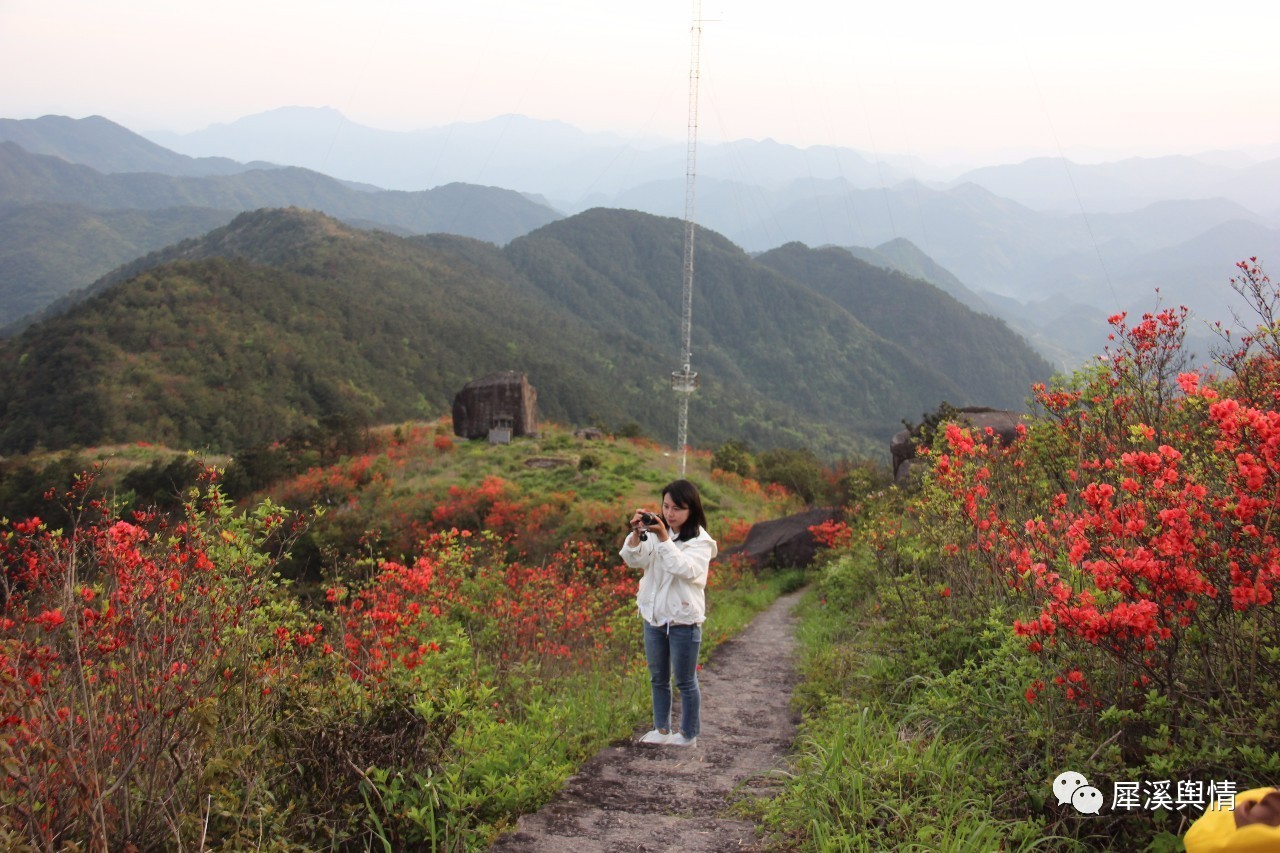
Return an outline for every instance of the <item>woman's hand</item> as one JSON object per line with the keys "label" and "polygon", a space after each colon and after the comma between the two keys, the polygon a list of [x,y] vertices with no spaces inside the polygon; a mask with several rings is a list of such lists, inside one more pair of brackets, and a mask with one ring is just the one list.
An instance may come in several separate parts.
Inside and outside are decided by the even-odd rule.
{"label": "woman's hand", "polygon": [[643,510],[637,508],[628,522],[628,526],[631,532],[626,543],[632,547],[638,546],[640,540],[640,533],[645,529],[641,520],[641,514]]}

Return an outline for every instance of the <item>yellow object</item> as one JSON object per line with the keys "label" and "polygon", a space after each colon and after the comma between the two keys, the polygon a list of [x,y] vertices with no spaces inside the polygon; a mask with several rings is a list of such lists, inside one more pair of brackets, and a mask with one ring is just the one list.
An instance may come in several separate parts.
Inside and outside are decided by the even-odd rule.
{"label": "yellow object", "polygon": [[[1206,809],[1205,813],[1191,825],[1184,837],[1184,843],[1187,853],[1280,853],[1280,827],[1259,823],[1236,827],[1234,811],[1215,804]],[[1273,787],[1256,788],[1236,795],[1234,803],[1236,808],[1247,802],[1255,802],[1277,789]]]}

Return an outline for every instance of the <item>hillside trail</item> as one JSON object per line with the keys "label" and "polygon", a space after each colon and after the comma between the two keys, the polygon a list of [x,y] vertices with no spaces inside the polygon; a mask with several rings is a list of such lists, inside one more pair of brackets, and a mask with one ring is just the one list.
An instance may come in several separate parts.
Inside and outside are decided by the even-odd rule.
{"label": "hillside trail", "polygon": [[794,592],[779,598],[736,637],[721,644],[703,664],[699,677],[702,700],[702,729],[694,748],[639,744],[636,739],[651,727],[645,720],[628,742],[607,746],[569,779],[555,799],[538,812],[520,817],[515,831],[497,839],[490,851],[572,851],[576,853],[661,853],[668,851],[719,853],[763,850],[753,823],[730,817],[727,807],[744,797],[767,796],[778,787],[777,771],[785,769],[797,722],[789,704],[796,679],[793,609],[802,592]]}

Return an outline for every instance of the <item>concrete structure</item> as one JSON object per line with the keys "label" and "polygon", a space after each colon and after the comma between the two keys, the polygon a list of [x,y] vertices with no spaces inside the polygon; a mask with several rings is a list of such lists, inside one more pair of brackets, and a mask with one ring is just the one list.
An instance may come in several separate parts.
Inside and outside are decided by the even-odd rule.
{"label": "concrete structure", "polygon": [[503,371],[468,382],[454,398],[452,412],[455,436],[471,439],[487,438],[494,443],[508,443],[513,437],[537,436],[536,389],[530,385],[525,374],[512,371]]}

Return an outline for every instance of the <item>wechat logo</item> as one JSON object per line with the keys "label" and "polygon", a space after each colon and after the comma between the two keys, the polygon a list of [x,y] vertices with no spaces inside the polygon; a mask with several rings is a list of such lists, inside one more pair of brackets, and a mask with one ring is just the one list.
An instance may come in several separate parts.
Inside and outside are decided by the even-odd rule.
{"label": "wechat logo", "polygon": [[1103,804],[1103,795],[1099,789],[1090,785],[1083,775],[1074,771],[1066,771],[1057,776],[1052,786],[1059,805],[1070,804],[1081,814],[1098,815]]}

